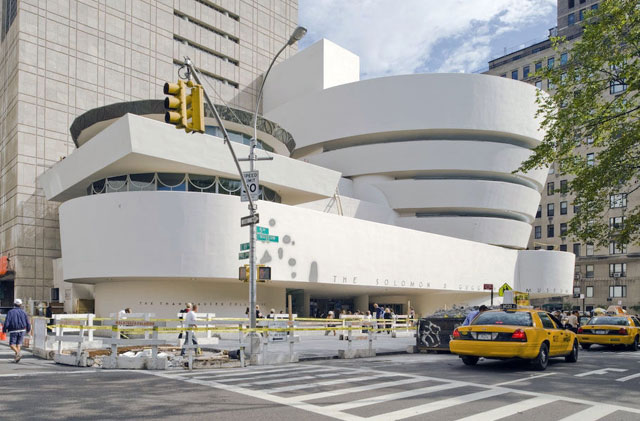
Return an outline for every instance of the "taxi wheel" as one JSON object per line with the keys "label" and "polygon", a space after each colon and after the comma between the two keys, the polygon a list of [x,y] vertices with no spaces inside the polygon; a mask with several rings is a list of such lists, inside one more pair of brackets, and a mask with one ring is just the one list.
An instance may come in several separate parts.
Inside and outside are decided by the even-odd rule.
{"label": "taxi wheel", "polygon": [[545,370],[548,364],[549,358],[549,346],[545,343],[543,343],[540,348],[539,354],[532,362],[535,369],[541,371]]}
{"label": "taxi wheel", "polygon": [[639,347],[640,347],[639,342],[639,336],[636,336],[633,343],[630,346],[630,350],[633,351],[638,351]]}
{"label": "taxi wheel", "polygon": [[582,345],[581,343],[581,347],[585,350],[588,350],[591,346],[593,344],[584,343]]}
{"label": "taxi wheel", "polygon": [[479,359],[478,357],[470,356],[462,356],[461,358],[464,364],[468,366],[472,366],[476,365]]}
{"label": "taxi wheel", "polygon": [[578,343],[579,342],[575,341],[574,342],[571,353],[566,356],[565,357],[565,361],[568,362],[574,363],[578,361]]}

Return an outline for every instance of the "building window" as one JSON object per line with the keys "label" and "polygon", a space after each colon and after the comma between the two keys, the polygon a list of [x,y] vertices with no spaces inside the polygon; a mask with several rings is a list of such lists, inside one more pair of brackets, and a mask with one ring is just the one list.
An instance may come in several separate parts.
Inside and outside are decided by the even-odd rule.
{"label": "building window", "polygon": [[564,201],[560,202],[560,214],[562,215],[566,215],[567,213],[568,206],[567,201]]}
{"label": "building window", "polygon": [[554,204],[552,203],[548,203],[547,206],[547,216],[550,217],[554,216]]}
{"label": "building window", "polygon": [[551,182],[547,183],[547,195],[549,196],[553,195],[555,190],[554,186],[554,182]]}
{"label": "building window", "polygon": [[580,255],[580,243],[574,243],[573,246],[573,254],[577,257],[581,256]]}
{"label": "building window", "polygon": [[585,20],[584,19],[584,13],[586,9],[581,9],[579,12],[579,21]]}
{"label": "building window", "polygon": [[587,156],[587,166],[593,166],[594,164],[594,153],[588,153]]}
{"label": "building window", "polygon": [[542,208],[540,204],[538,207],[538,209],[536,213],[536,218],[540,218],[541,216],[541,210]]}
{"label": "building window", "polygon": [[547,85],[548,85],[548,89],[551,90],[555,89],[555,85],[553,84],[551,80],[546,81],[548,82]]}
{"label": "building window", "polygon": [[535,62],[534,69],[535,67],[535,72],[536,72],[542,68],[542,62],[537,62],[536,64]]}
{"label": "building window", "polygon": [[610,81],[610,94],[614,95],[623,92],[627,89],[627,84],[626,84],[624,79],[620,80],[614,80]]}
{"label": "building window", "polygon": [[561,244],[560,247],[560,251],[562,251],[566,252],[567,250],[567,245],[565,244]]}
{"label": "building window", "polygon": [[613,264],[609,264],[609,276],[612,277],[626,277],[626,263],[611,263]]}
{"label": "building window", "polygon": [[567,230],[567,223],[561,223],[560,226],[560,235],[561,237],[566,236]]}
{"label": "building window", "polygon": [[627,197],[626,193],[623,193],[619,194],[615,194],[610,196],[610,207],[611,209],[616,208],[623,208],[627,207]]}
{"label": "building window", "polygon": [[547,64],[548,69],[552,69],[554,66],[555,58],[553,57],[549,58],[548,57]]}
{"label": "building window", "polygon": [[10,28],[17,14],[17,6],[18,0],[3,0],[2,7],[2,19],[1,38],[3,41]]}
{"label": "building window", "polygon": [[587,286],[586,289],[586,298],[593,298],[594,294],[594,287],[592,286]]}
{"label": "building window", "polygon": [[540,80],[538,81],[536,81],[535,84],[536,88],[541,89],[542,89],[542,81]]}
{"label": "building window", "polygon": [[609,297],[612,298],[621,298],[626,297],[627,290],[626,285],[613,285],[609,286]]}
{"label": "building window", "polygon": [[581,5],[582,4],[586,3],[586,0],[581,0],[579,1]]}
{"label": "building window", "polygon": [[534,238],[536,239],[540,239],[542,238],[541,233],[541,226],[535,226],[534,229]]}
{"label": "building window", "polygon": [[597,10],[598,8],[598,4],[596,4],[598,3],[594,4],[591,6],[591,10]]}
{"label": "building window", "polygon": [[535,247],[534,245],[534,250],[540,250],[541,248],[541,246],[537,245]]}
{"label": "building window", "polygon": [[578,213],[579,215],[580,210],[580,206],[576,205],[574,205],[573,208],[573,213],[577,215]]}
{"label": "building window", "polygon": [[586,256],[593,256],[594,252],[594,244],[590,243],[587,243],[586,246]]}
{"label": "building window", "polygon": [[593,278],[594,276],[594,265],[586,265],[586,277],[589,278]]}
{"label": "building window", "polygon": [[624,219],[623,215],[618,217],[610,217],[609,220],[609,225],[610,229],[614,229],[615,230],[623,228],[624,223]]}
{"label": "building window", "polygon": [[516,69],[511,72],[511,78],[515,80],[518,80],[518,70]]}
{"label": "building window", "polygon": [[568,26],[571,26],[575,24],[575,15],[574,13],[570,13],[567,17],[567,20]]}
{"label": "building window", "polygon": [[546,249],[546,250],[551,251],[555,250],[554,249],[554,246],[552,245],[548,245]]}
{"label": "building window", "polygon": [[567,54],[566,52],[561,54],[561,59],[560,64],[562,65],[566,65],[568,61],[568,52]]}
{"label": "building window", "polygon": [[575,5],[575,0],[568,0],[568,7],[569,9],[574,7]]}
{"label": "building window", "polygon": [[613,241],[609,243],[609,251],[610,255],[621,254],[626,254],[627,252],[627,245],[625,244],[621,244],[614,241]]}
{"label": "building window", "polygon": [[568,192],[568,181],[566,180],[561,180],[560,183],[560,193],[565,194]]}
{"label": "building window", "polygon": [[588,145],[592,145],[594,142],[593,137],[587,137],[587,143]]}
{"label": "building window", "polygon": [[547,238],[553,238],[554,236],[554,226],[555,225],[551,224],[547,226]]}
{"label": "building window", "polygon": [[506,73],[502,74],[501,73],[500,77],[506,78],[507,74],[506,76]]}
{"label": "building window", "polygon": [[527,79],[529,76],[530,70],[530,66],[524,66],[523,69],[523,79]]}

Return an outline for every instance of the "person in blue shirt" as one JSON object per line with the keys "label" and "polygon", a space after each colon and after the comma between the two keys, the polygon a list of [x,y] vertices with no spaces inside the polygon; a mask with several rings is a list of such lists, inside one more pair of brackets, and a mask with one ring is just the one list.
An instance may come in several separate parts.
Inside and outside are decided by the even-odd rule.
{"label": "person in blue shirt", "polygon": [[469,313],[464,321],[462,325],[465,326],[470,325],[473,320],[481,313],[489,309],[486,305],[481,305],[478,310],[475,310]]}
{"label": "person in blue shirt", "polygon": [[25,335],[31,332],[31,325],[28,316],[25,311],[21,308],[22,304],[22,300],[18,298],[14,300],[14,308],[10,310],[7,314],[3,328],[3,333],[9,333],[10,337],[10,346],[15,354],[14,360],[17,364],[22,357],[21,348],[23,341]]}

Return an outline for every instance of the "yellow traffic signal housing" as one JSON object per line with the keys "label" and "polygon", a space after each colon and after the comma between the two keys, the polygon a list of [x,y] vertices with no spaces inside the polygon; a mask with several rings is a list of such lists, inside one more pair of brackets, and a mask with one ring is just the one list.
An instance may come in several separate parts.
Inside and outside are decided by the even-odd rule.
{"label": "yellow traffic signal housing", "polygon": [[[257,265],[256,267],[257,271],[256,282],[264,282],[271,279],[271,267],[264,265]],[[239,280],[246,282],[248,282],[250,278],[250,265],[246,264],[244,266],[239,268]]]}
{"label": "yellow traffic signal housing", "polygon": [[178,83],[165,83],[163,91],[169,97],[165,98],[164,106],[167,111],[165,114],[165,122],[176,125],[177,128],[184,129],[188,132],[194,131],[199,132],[204,132],[205,128],[204,119],[204,92],[202,86],[195,84],[191,81],[185,82],[179,79]]}

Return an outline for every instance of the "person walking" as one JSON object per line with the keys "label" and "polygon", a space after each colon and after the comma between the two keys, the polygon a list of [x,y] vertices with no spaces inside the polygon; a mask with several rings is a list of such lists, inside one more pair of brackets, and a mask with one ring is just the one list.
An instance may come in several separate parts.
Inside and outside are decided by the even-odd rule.
{"label": "person walking", "polygon": [[[184,356],[186,350],[185,346],[191,345],[199,345],[195,336],[195,331],[191,329],[198,328],[197,321],[197,315],[198,305],[194,304],[191,309],[191,310],[186,313],[184,323],[187,330],[185,332],[185,339],[184,344],[181,351],[181,356]],[[201,354],[200,348],[196,348],[196,354]]]}
{"label": "person walking", "polygon": [[572,313],[567,317],[566,326],[569,326],[569,329],[575,333],[577,333],[577,332],[579,325],[579,321],[578,317],[576,313],[579,313],[576,311]]}
{"label": "person walking", "polygon": [[373,306],[374,310],[375,322],[374,324],[377,331],[379,331],[382,329],[379,329],[379,325],[382,325],[381,321],[384,317],[384,309],[381,307],[376,303],[375,302]]}
{"label": "person walking", "polygon": [[470,325],[473,320],[481,313],[488,310],[488,307],[485,305],[481,305],[478,310],[471,311],[467,316],[464,321],[462,325],[463,326],[465,326]]}
{"label": "person walking", "polygon": [[391,320],[393,316],[390,309],[386,307],[383,314],[383,318],[385,319],[385,327],[387,330],[387,334],[391,334],[391,329],[392,325]]}
{"label": "person walking", "polygon": [[[333,327],[335,326],[331,323],[327,323],[326,326],[327,330],[325,332],[325,336],[328,336],[330,332],[331,331],[327,328]],[[327,318],[328,319],[333,319],[335,318],[334,313],[333,311],[329,311]],[[336,332],[334,328],[333,333],[333,335],[336,336]]]}
{"label": "person walking", "polygon": [[7,314],[3,328],[3,333],[9,333],[10,338],[9,341],[10,347],[15,353],[14,359],[15,363],[18,363],[22,357],[21,348],[25,335],[31,333],[31,326],[28,315],[22,308],[22,300],[18,298],[14,300],[14,307]]}

